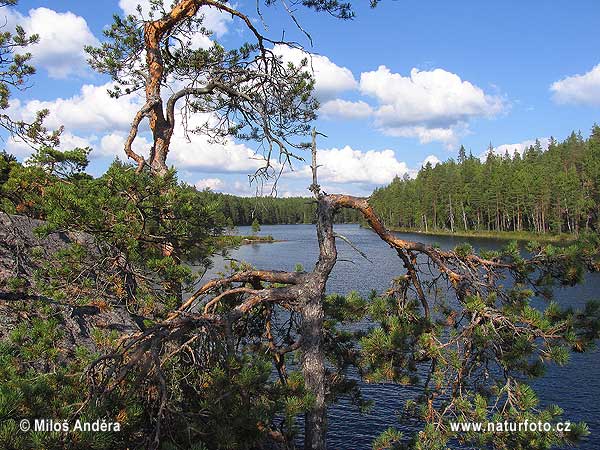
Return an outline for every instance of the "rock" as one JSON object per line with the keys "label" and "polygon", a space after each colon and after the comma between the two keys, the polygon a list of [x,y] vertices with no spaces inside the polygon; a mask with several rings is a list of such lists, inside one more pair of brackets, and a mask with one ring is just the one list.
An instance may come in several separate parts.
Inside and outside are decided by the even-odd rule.
{"label": "rock", "polygon": [[[100,254],[91,235],[79,232],[60,232],[52,233],[46,237],[39,237],[34,230],[45,222],[26,217],[0,212],[0,339],[5,339],[12,330],[24,321],[30,321],[37,317],[43,319],[51,317],[59,320],[62,333],[61,348],[65,349],[65,357],[78,346],[84,346],[93,351],[96,350],[96,344],[92,338],[92,330],[96,328],[108,332],[114,330],[120,335],[138,331],[143,327],[143,319],[127,311],[126,307],[117,303],[103,307],[96,305],[75,305],[45,297],[37,292],[31,281],[40,261],[48,260],[57,251],[67,248],[70,244],[77,243],[85,246],[91,258]],[[35,251],[35,258],[31,255]]]}
{"label": "rock", "polygon": [[38,236],[34,230],[45,223],[40,220],[32,219],[26,216],[12,215],[0,212],[0,290],[5,289],[10,280],[16,277],[22,277],[27,280],[32,276],[34,271],[38,266],[32,257],[32,252],[36,252],[37,260],[49,259],[51,255],[73,243],[77,242],[87,246],[93,250],[93,238],[89,235],[79,232],[55,232],[44,238]]}

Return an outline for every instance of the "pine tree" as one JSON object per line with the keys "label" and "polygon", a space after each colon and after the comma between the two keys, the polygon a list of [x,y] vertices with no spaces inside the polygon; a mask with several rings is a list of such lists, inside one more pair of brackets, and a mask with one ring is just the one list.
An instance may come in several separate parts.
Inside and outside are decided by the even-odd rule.
{"label": "pine tree", "polygon": [[261,227],[257,219],[255,218],[252,222],[251,227],[253,234],[255,234],[260,231]]}

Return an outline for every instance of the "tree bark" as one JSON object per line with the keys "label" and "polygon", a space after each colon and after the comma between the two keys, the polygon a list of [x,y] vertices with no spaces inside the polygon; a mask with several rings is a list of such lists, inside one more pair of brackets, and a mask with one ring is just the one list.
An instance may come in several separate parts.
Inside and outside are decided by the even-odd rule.
{"label": "tree bark", "polygon": [[305,429],[304,450],[327,450],[326,440],[327,424],[325,355],[323,347],[324,338],[323,323],[324,318],[323,301],[327,281],[337,259],[337,251],[333,226],[333,217],[338,205],[335,199],[322,193],[317,181],[316,144],[316,131],[313,129],[312,162],[313,182],[310,189],[314,194],[318,202],[317,213],[317,234],[319,246],[319,258],[303,290],[301,313],[302,317],[302,331],[301,336],[302,370],[307,390],[314,395],[314,403],[305,416]]}
{"label": "tree bark", "polygon": [[305,429],[304,450],[326,450],[327,413],[326,402],[326,386],[323,343],[323,324],[324,314],[319,289],[309,294],[301,311],[302,317],[302,344],[301,348],[302,356],[302,372],[304,377],[306,389],[314,396],[314,403],[310,409],[305,415]]}

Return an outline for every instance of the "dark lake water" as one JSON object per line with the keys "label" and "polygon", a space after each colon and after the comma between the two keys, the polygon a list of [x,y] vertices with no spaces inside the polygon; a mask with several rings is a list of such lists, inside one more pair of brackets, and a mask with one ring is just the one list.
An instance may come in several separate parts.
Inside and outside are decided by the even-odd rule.
{"label": "dark lake water", "polygon": [[[563,420],[573,422],[586,421],[592,434],[578,448],[586,450],[600,449],[600,350],[582,354],[572,354],[569,364],[563,367],[551,365],[543,378],[535,380],[531,383],[539,395],[542,405],[557,404],[564,410]],[[378,384],[362,384],[363,396],[374,402],[372,413],[361,414],[347,402],[343,401],[331,407],[329,413],[328,448],[338,450],[369,449],[373,439],[391,425],[410,435],[419,429],[413,425],[399,422],[398,413],[404,406],[406,399],[413,397],[418,388],[414,388],[382,383]],[[370,262],[361,257],[346,243],[338,239],[338,260],[327,286],[329,292],[346,293],[354,289],[366,295],[372,288],[381,291],[388,287],[390,280],[403,272],[401,263],[395,252],[372,232],[357,225],[336,225],[336,232],[346,237],[369,256]],[[276,225],[263,227],[258,235],[271,235],[282,242],[267,244],[245,245],[230,252],[229,257],[241,261],[245,261],[260,269],[293,270],[298,262],[307,270],[311,270],[318,256],[318,247],[314,225]],[[555,293],[555,299],[563,306],[583,306],[587,300],[600,299],[600,274],[587,274],[585,284],[576,287],[558,289]],[[413,234],[403,234],[408,239],[438,244],[443,248],[452,248],[461,243],[468,242],[476,249],[497,249],[506,241],[484,238],[462,238]],[[207,280],[225,267],[226,261],[218,256],[214,261],[214,267],[204,276]],[[251,234],[250,227],[238,227],[239,235]]]}

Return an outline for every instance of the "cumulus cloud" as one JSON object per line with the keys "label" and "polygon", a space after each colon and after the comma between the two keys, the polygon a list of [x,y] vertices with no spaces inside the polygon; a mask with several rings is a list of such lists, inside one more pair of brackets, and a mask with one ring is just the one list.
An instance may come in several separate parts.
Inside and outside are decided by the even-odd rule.
{"label": "cumulus cloud", "polygon": [[428,163],[432,164],[430,165],[434,167],[436,166],[436,165],[441,163],[441,161],[437,156],[433,155],[428,155],[424,160],[422,164],[422,166],[424,166]]}
{"label": "cumulus cloud", "polygon": [[354,102],[341,99],[336,99],[334,100],[330,100],[326,102],[320,107],[319,112],[322,115],[327,118],[359,119],[362,119],[370,116],[374,112],[370,105],[363,101],[358,101]]}
{"label": "cumulus cloud", "polygon": [[47,109],[51,112],[45,124],[50,128],[57,128],[63,125],[69,130],[88,131],[98,132],[112,130],[127,130],[133,118],[143,103],[143,99],[134,95],[124,96],[118,99],[112,98],[108,95],[107,90],[112,84],[108,83],[100,86],[86,84],[81,87],[80,93],[68,98],[59,98],[49,101],[32,100],[23,104],[17,100],[13,101],[9,112],[12,116],[23,120],[30,121],[35,117],[35,113],[42,109]]}
{"label": "cumulus cloud", "polygon": [[176,134],[172,141],[168,163],[174,165],[179,168],[220,173],[232,172],[241,173],[246,173],[253,172],[265,164],[261,158],[257,156],[253,150],[243,144],[238,144],[231,141],[228,141],[223,144],[211,143],[202,136],[193,136],[189,142],[185,137]]}
{"label": "cumulus cloud", "polygon": [[[217,178],[209,178],[200,180],[195,184],[198,189],[202,189],[204,187],[208,187],[215,191],[242,197],[271,196],[272,194],[272,184],[268,183],[260,185],[256,183],[251,183],[246,176],[245,179],[241,180],[230,179],[227,181]],[[284,195],[278,194],[278,198]]]}
{"label": "cumulus cloud", "polygon": [[424,144],[436,141],[443,142],[451,146],[456,141],[457,137],[466,134],[468,130],[467,124],[461,122],[447,128],[429,128],[425,126],[392,127],[383,129],[386,135],[398,137],[414,137],[418,138],[420,142]]}
{"label": "cumulus cloud", "polygon": [[[206,136],[185,132],[180,120],[178,120],[171,142],[167,163],[181,169],[195,171],[217,173],[249,173],[253,172],[264,164],[264,160],[245,144],[236,143],[230,139],[220,142],[210,142]],[[117,156],[124,157],[124,145],[127,133],[118,131],[105,134],[99,141],[98,151],[101,156]],[[151,146],[151,138],[142,133],[138,135],[133,144],[133,150],[146,157]],[[208,115],[201,116],[197,115],[188,122],[190,128],[197,126],[204,120],[212,120]]]}
{"label": "cumulus cloud", "polygon": [[[117,157],[124,160],[126,157],[124,150],[126,137],[125,133],[121,132],[113,132],[104,135],[93,145],[94,151],[91,156],[103,156],[112,158]],[[142,135],[138,135],[132,145],[132,148],[136,153],[147,157],[151,146],[151,141]]]}
{"label": "cumulus cloud", "polygon": [[219,178],[204,178],[199,180],[194,184],[196,188],[200,190],[209,189],[214,191],[222,189],[225,185],[224,181]]}
{"label": "cumulus cloud", "polygon": [[[510,144],[503,144],[492,148],[493,153],[498,156],[503,156],[507,153],[512,157],[517,153],[522,155],[525,150],[531,146],[535,145],[536,141],[535,139],[531,140],[526,140],[518,143]],[[544,137],[536,139],[540,142],[543,151],[546,151],[548,148],[550,140],[549,138]],[[480,158],[483,162],[487,157],[489,150],[487,150],[480,154]]]}
{"label": "cumulus cloud", "polygon": [[[124,145],[126,137],[124,133],[114,132],[102,135],[93,134],[85,135],[81,135],[75,134],[69,131],[64,131],[60,137],[60,144],[58,148],[61,150],[71,150],[75,148],[93,148],[89,158],[95,159],[108,156],[111,160],[115,157],[126,158],[124,151]],[[11,137],[7,140],[6,146],[8,152],[23,159],[25,159],[34,152],[32,147],[17,138]],[[147,155],[150,143],[144,136],[138,136],[132,147],[138,154]]]}
{"label": "cumulus cloud", "polygon": [[33,65],[47,69],[50,78],[65,78],[71,75],[82,75],[87,71],[86,55],[84,51],[84,45],[99,45],[98,41],[89,28],[85,19],[70,12],[60,13],[44,7],[29,10],[27,17],[12,9],[7,12],[8,26],[14,29],[15,24],[21,25],[28,34],[38,34],[40,38],[38,43],[28,48],[33,56]]}
{"label": "cumulus cloud", "polygon": [[490,117],[502,111],[505,105],[502,98],[486,94],[482,89],[467,81],[463,81],[458,75],[441,69],[423,71],[413,68],[409,76],[393,73],[385,66],[380,66],[376,71],[362,72],[360,80],[360,92],[377,100],[379,106],[374,110],[375,125],[388,135],[407,137],[417,137],[423,142],[437,141],[452,142],[459,133],[466,130],[469,119],[482,116]]}
{"label": "cumulus cloud", "polygon": [[[206,136],[190,133],[186,134],[180,119],[172,137],[168,162],[179,168],[218,173],[234,172],[241,173],[253,172],[264,165],[264,160],[253,150],[244,144],[237,143],[228,138],[223,142],[210,142]],[[211,120],[209,115],[196,115],[187,122],[191,129],[199,125],[202,121]]]}
{"label": "cumulus cloud", "polygon": [[582,75],[579,74],[567,77],[561,80],[554,82],[549,89],[553,92],[553,99],[559,103],[581,104],[583,105],[600,106],[600,63],[588,72]]}
{"label": "cumulus cloud", "polygon": [[[93,147],[97,141],[97,137],[93,135],[86,137],[79,136],[65,131],[61,136],[59,148],[61,150],[71,150],[75,148],[82,148]],[[15,156],[25,159],[31,155],[34,151],[33,148],[19,139],[14,137],[9,137],[6,142],[6,150]]]}
{"label": "cumulus cloud", "polygon": [[[308,189],[308,182],[305,188],[291,185],[282,179],[279,179],[276,186],[273,186],[273,182],[257,183],[255,182],[251,183],[246,176],[244,180],[240,174],[237,179],[233,179],[223,180],[219,178],[209,178],[200,180],[194,185],[199,189],[208,187],[215,191],[242,197],[276,197],[280,198],[299,197],[306,197],[312,195]],[[327,190],[327,187],[323,187],[330,193],[337,189],[331,189]]]}
{"label": "cumulus cloud", "polygon": [[[405,162],[398,161],[393,150],[387,149],[379,151],[371,150],[365,152],[346,146],[342,148],[318,149],[319,179],[326,182],[335,183],[345,183],[384,184],[391,182],[395,176],[401,176],[409,171]],[[307,166],[294,173],[296,176],[309,177],[311,173],[310,168]]]}
{"label": "cumulus cloud", "polygon": [[273,48],[274,53],[280,56],[284,61],[299,65],[303,59],[308,59],[308,69],[312,70],[315,81],[315,95],[319,100],[323,101],[331,99],[341,92],[356,89],[358,85],[351,71],[347,68],[338,66],[325,56],[319,55],[311,55],[299,49],[279,44]]}

